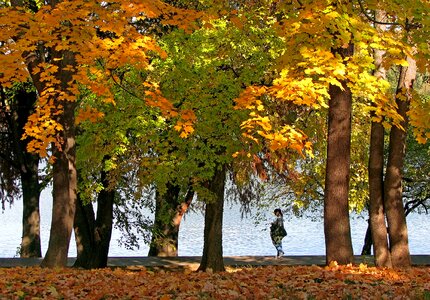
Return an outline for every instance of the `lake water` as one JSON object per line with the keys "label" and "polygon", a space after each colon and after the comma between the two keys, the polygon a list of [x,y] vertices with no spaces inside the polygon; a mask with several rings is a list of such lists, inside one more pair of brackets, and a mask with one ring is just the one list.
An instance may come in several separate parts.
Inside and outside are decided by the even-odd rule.
{"label": "lake water", "polygon": [[[226,205],[223,222],[223,252],[225,256],[263,256],[274,255],[275,251],[270,239],[267,223],[256,224],[253,218],[241,218],[241,214],[237,206]],[[322,221],[314,221],[285,215],[284,219],[288,235],[283,241],[284,250],[287,255],[324,255],[325,251],[323,225]],[[0,214],[0,257],[17,257],[17,250],[21,242],[22,226],[21,222],[22,216],[22,201],[18,199],[12,208],[7,207],[5,211]],[[178,251],[180,256],[202,256],[203,242],[204,216],[198,212],[193,212],[187,214],[181,225],[179,236],[179,247]],[[430,254],[430,237],[428,228],[430,228],[430,216],[414,214],[408,217],[409,241],[411,254]],[[41,226],[42,254],[46,253],[49,240],[49,236],[52,200],[48,192],[43,192],[41,198]],[[118,240],[122,233],[115,229],[113,232],[109,256],[146,256],[148,252],[148,245],[142,244],[138,250],[129,250],[119,246]],[[361,218],[351,218],[351,225],[354,254],[360,254],[367,225],[366,219]],[[76,246],[72,239],[69,253],[70,257],[76,257]]]}

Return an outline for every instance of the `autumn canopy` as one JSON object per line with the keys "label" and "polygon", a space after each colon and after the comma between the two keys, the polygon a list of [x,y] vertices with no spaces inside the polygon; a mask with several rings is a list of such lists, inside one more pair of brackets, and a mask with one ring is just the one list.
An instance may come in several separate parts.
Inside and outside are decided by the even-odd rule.
{"label": "autumn canopy", "polygon": [[[183,215],[195,198],[205,205],[205,240],[200,270],[223,271],[222,248],[222,212],[228,189],[234,186],[234,196],[247,208],[260,205],[257,185],[281,184],[272,195],[285,191],[285,207],[298,214],[313,207],[323,209],[327,265],[335,262],[345,266],[353,262],[349,211],[369,211],[376,266],[410,266],[402,185],[404,178],[407,145],[424,145],[430,137],[428,78],[430,51],[430,3],[424,0],[400,1],[389,0],[345,1],[318,0],[282,1],[272,0],[240,1],[177,0],[173,1],[56,1],[13,0],[0,3],[0,64],[1,114],[11,119],[1,124],[10,133],[3,144],[10,148],[10,168],[15,170],[11,185],[21,179],[24,202],[29,207],[24,211],[22,255],[40,256],[39,215],[40,178],[38,172],[38,157],[49,159],[48,178],[52,177],[53,209],[49,247],[42,263],[44,267],[66,266],[71,233],[74,229],[79,251],[77,265],[85,268],[106,267],[113,220],[128,233],[133,246],[149,230],[150,255],[177,255],[179,225]],[[155,219],[147,228],[138,212],[142,206],[155,210]],[[97,215],[91,205],[91,200],[99,205]],[[129,232],[134,229],[139,231],[139,238]],[[29,156],[22,159],[23,148]]]}

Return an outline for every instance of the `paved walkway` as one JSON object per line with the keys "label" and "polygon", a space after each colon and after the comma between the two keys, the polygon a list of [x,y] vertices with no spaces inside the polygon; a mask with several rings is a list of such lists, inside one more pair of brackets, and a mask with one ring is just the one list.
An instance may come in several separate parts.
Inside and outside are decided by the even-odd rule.
{"label": "paved walkway", "polygon": [[[277,265],[325,265],[325,256],[285,256],[279,259],[272,256],[228,256],[223,258],[226,266],[254,266]],[[108,266],[116,267],[135,266],[158,267],[178,267],[193,266],[197,267],[200,263],[201,257],[196,256],[188,257],[183,256],[181,257],[110,257],[108,260]],[[0,267],[34,266],[38,266],[42,260],[41,258],[0,258]],[[430,265],[430,255],[411,255],[412,265]],[[373,265],[373,256],[355,256],[355,263],[365,263],[369,265]],[[69,258],[68,265],[72,266],[76,258]]]}

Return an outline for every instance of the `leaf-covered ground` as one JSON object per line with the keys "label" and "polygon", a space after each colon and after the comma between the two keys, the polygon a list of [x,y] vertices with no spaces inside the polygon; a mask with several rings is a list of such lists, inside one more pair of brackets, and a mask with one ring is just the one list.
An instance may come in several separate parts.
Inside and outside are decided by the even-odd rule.
{"label": "leaf-covered ground", "polygon": [[224,299],[392,299],[430,299],[430,267],[418,267],[402,270],[390,270],[363,265],[357,266],[338,266],[334,264],[329,267],[307,266],[277,266],[231,269],[223,273],[195,272],[189,269],[180,270],[135,268],[120,268],[92,270],[64,269],[43,269],[36,267],[0,268],[0,299]]}

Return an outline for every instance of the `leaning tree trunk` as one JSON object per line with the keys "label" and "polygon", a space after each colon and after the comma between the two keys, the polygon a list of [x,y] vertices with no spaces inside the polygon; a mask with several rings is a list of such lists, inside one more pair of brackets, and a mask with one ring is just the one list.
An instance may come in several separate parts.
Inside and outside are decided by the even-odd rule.
{"label": "leaning tree trunk", "polygon": [[[384,139],[385,131],[381,122],[372,121],[371,128],[371,132],[368,167],[369,187],[369,199],[370,197],[369,214],[370,218],[369,223],[369,227],[373,243],[375,264],[377,266],[391,267],[392,265],[387,235],[387,228],[385,219],[384,198],[384,181],[383,177],[384,161]],[[386,79],[386,71],[382,64],[383,60],[384,50],[374,49],[375,75],[378,79]],[[386,13],[377,10],[375,18],[379,21],[384,21]],[[376,27],[381,30],[385,30],[384,25],[377,24]]]}
{"label": "leaning tree trunk", "polygon": [[63,103],[64,109],[60,122],[63,126],[64,130],[63,134],[64,142],[61,150],[54,147],[53,154],[56,159],[53,168],[53,200],[52,217],[49,242],[47,252],[41,264],[42,267],[63,267],[67,266],[68,253],[72,230],[75,211],[77,192],[77,181],[75,160],[76,156],[74,126],[74,114],[75,102]]}
{"label": "leaning tree trunk", "polygon": [[181,195],[180,187],[172,184],[167,184],[167,191],[161,195],[157,190],[156,201],[155,219],[152,231],[152,236],[148,256],[178,256],[178,249],[179,229],[183,216],[188,209],[193,199],[194,193],[190,188],[185,195]]}
{"label": "leaning tree trunk", "polygon": [[406,132],[408,124],[407,116],[407,112],[409,108],[411,90],[416,76],[416,65],[412,58],[408,58],[409,67],[401,67],[401,69],[397,91],[396,103],[398,107],[398,112],[404,119],[401,123],[403,129],[393,126],[390,133],[389,153],[384,186],[384,197],[388,226],[391,256],[393,266],[398,267],[411,266],[411,261],[408,242],[408,234],[405,214],[402,197],[402,175],[406,144]]}
{"label": "leaning tree trunk", "polygon": [[[352,96],[351,92],[346,82],[342,82],[343,90],[339,86],[330,85],[329,90],[330,97],[329,104],[328,129],[327,155],[325,185],[324,206],[324,227],[326,250],[326,264],[335,261],[340,264],[347,264],[353,262],[353,252],[349,219],[348,195],[349,191],[350,155]],[[347,49],[339,49],[336,51],[344,57],[352,55],[354,46],[350,45]]]}
{"label": "leaning tree trunk", "polygon": [[204,247],[201,262],[198,271],[208,271],[219,272],[225,270],[223,258],[222,239],[222,226],[224,202],[224,193],[226,174],[225,166],[224,168],[217,170],[214,176],[210,182],[208,188],[216,197],[206,203],[205,216],[204,239]]}
{"label": "leaning tree trunk", "polygon": [[372,243],[374,250],[375,265],[390,267],[391,265],[391,259],[388,245],[387,232],[383,199],[383,165],[384,129],[381,123],[377,122],[372,122],[370,144],[368,169],[369,187],[369,196],[370,200],[369,211],[369,217],[368,228],[366,232],[366,240],[370,250]]}
{"label": "leaning tree trunk", "polygon": [[99,268],[103,268],[107,267],[109,250],[112,232],[113,216],[113,207],[115,194],[115,190],[109,190],[108,180],[104,171],[101,177],[103,185],[103,189],[99,194],[97,200],[97,216],[95,216],[92,203],[85,204],[78,199],[76,207],[75,222],[74,226],[77,248],[77,258],[73,267],[80,267],[88,269]]}
{"label": "leaning tree trunk", "polygon": [[391,259],[387,237],[387,230],[385,216],[383,194],[383,166],[384,160],[383,156],[384,144],[384,129],[381,123],[372,122],[371,129],[370,151],[368,172],[369,174],[369,191],[370,203],[369,212],[370,218],[369,227],[370,227],[374,251],[375,265],[379,266],[390,267],[392,266]]}
{"label": "leaning tree trunk", "polygon": [[[51,226],[48,250],[41,264],[42,267],[63,267],[67,265],[67,259],[75,212],[77,195],[76,147],[75,134],[75,115],[76,101],[63,101],[55,99],[56,108],[63,107],[62,111],[57,117],[57,122],[63,126],[61,150],[54,146],[53,149],[53,155],[55,159],[53,166],[53,202]],[[59,64],[59,76],[61,84],[58,89],[68,94],[68,87],[73,75],[70,70],[70,66],[75,64],[73,53],[64,51],[52,55],[60,57]]]}

